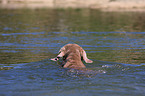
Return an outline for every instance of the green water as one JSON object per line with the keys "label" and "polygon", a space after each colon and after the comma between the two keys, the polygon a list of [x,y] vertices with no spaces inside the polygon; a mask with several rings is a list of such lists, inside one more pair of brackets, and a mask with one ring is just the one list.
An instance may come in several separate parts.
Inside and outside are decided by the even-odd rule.
{"label": "green water", "polygon": [[[102,12],[98,10],[86,9],[37,9],[33,10],[25,9],[10,10],[6,9],[0,9],[0,90],[0,96],[69,96],[79,96],[81,95],[86,96],[90,95],[91,96],[144,96],[145,92],[145,38],[145,13],[141,12]],[[60,48],[67,43],[76,43],[83,47],[86,50],[88,57],[94,61],[92,64],[85,64],[87,68],[92,71],[81,72],[77,70],[59,68],[56,62],[49,61],[50,59],[56,56]]]}

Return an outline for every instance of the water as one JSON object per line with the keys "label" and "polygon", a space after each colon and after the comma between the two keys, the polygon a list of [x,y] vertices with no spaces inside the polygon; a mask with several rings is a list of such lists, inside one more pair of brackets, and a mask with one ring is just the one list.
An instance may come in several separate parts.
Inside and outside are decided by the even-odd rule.
{"label": "water", "polygon": [[[0,12],[0,90],[0,96],[69,96],[81,96],[79,95],[88,96],[138,96],[144,96],[145,92],[145,61],[144,57],[145,55],[144,51],[145,47],[145,22],[145,18],[144,20],[145,13],[125,12],[101,12],[97,10],[81,9],[70,9],[66,10],[62,9],[41,9],[33,10],[25,9],[11,10],[1,9]],[[86,50],[88,57],[94,61],[92,64],[85,64],[88,70],[82,71],[71,69],[64,69],[59,67],[56,62],[50,61],[50,59],[56,56],[60,48],[67,43],[76,43],[83,47]]]}

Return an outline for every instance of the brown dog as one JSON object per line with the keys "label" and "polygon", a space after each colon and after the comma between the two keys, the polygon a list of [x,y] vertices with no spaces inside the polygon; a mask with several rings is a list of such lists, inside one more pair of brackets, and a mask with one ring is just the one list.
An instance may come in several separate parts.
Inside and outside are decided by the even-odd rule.
{"label": "brown dog", "polygon": [[83,48],[76,44],[68,44],[64,46],[60,49],[59,53],[61,53],[55,58],[50,59],[54,61],[60,60],[59,59],[61,56],[63,58],[63,62],[62,67],[65,68],[70,68],[79,69],[86,68],[84,64],[82,63],[81,58],[82,56],[83,58],[83,60],[87,63],[92,63],[93,61],[87,58],[86,52],[83,50]]}

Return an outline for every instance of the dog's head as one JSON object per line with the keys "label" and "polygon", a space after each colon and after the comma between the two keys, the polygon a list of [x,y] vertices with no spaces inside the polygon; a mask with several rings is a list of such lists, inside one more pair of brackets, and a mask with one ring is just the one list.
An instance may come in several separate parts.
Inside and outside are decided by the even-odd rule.
{"label": "dog's head", "polygon": [[92,63],[93,61],[87,58],[87,56],[85,50],[83,50],[83,48],[76,44],[68,44],[64,46],[59,50],[59,53],[57,57],[50,60],[56,61],[60,59],[58,58],[64,57],[65,56],[66,58],[69,53],[73,53],[77,52],[82,58],[83,56],[84,61],[87,63]]}

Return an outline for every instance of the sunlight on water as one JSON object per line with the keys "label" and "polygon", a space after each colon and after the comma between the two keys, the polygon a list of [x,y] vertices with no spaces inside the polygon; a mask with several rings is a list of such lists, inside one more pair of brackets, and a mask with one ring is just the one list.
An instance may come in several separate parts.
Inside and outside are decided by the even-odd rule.
{"label": "sunlight on water", "polygon": [[[88,9],[82,10],[84,9],[76,10],[70,9],[66,10],[62,9],[43,9],[31,10],[27,9],[15,10],[7,10],[1,9],[0,12],[0,86],[0,96],[26,96],[30,95],[35,96],[69,96],[67,95],[76,96],[81,96],[79,95],[88,96],[93,96],[97,94],[99,96],[144,96],[145,90],[145,61],[144,57],[145,41],[145,24],[144,13],[124,12],[103,12],[96,10]],[[91,64],[87,64],[83,62],[86,65],[87,69],[82,70],[68,69],[60,68],[56,63],[49,60],[54,57],[58,54],[59,49],[67,43],[76,43],[83,47],[86,51],[88,56],[94,62]]]}

